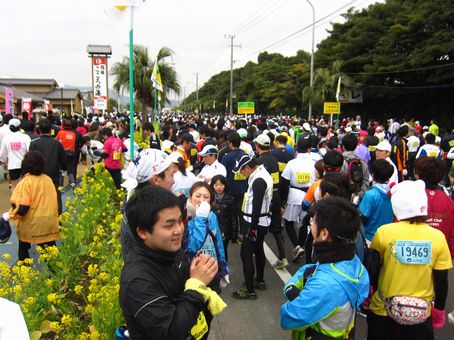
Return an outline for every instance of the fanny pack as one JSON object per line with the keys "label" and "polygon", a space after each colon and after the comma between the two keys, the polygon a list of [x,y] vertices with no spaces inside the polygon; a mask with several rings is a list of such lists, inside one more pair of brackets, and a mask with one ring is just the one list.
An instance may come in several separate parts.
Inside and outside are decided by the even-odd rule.
{"label": "fanny pack", "polygon": [[393,320],[402,325],[414,325],[422,323],[428,319],[431,306],[431,303],[423,299],[415,297],[407,296],[396,296],[385,299],[380,295],[380,297],[384,303],[384,307],[388,314]]}

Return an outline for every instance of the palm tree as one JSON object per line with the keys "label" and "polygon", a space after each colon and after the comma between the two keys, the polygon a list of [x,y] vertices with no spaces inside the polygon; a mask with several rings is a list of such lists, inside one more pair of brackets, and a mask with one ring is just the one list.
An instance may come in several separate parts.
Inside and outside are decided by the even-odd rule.
{"label": "palm tree", "polygon": [[[148,121],[147,109],[154,106],[154,90],[152,86],[151,75],[153,70],[154,62],[150,57],[147,47],[140,45],[134,45],[133,51],[134,59],[134,93],[137,100],[141,102],[142,120],[144,122]],[[161,93],[161,107],[170,101],[168,99],[170,93],[180,94],[181,89],[175,69],[172,65],[166,62],[165,58],[174,56],[174,53],[170,48],[162,47],[159,51],[157,56],[159,68],[163,85],[163,93]],[[116,62],[113,66],[110,72],[115,77],[114,86],[114,90],[118,92],[122,89],[129,89],[129,57],[125,56],[121,62]]]}
{"label": "palm tree", "polygon": [[[316,69],[314,77],[313,87],[308,86],[304,87],[302,94],[303,105],[306,105],[310,102],[315,106],[321,107],[325,101],[330,100],[334,100],[336,93],[337,83],[338,79],[341,74],[340,70],[341,66],[341,61],[334,61],[330,68],[320,68]],[[343,78],[344,81],[344,75]]]}

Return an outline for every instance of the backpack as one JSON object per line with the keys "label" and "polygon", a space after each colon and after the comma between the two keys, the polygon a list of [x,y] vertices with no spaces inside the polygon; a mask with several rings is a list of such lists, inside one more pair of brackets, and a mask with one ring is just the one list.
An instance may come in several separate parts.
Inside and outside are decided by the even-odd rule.
{"label": "backpack", "polygon": [[362,164],[360,160],[356,158],[355,158],[348,161],[348,171],[349,177],[351,182],[359,186],[363,185],[362,184],[363,178],[363,168]]}

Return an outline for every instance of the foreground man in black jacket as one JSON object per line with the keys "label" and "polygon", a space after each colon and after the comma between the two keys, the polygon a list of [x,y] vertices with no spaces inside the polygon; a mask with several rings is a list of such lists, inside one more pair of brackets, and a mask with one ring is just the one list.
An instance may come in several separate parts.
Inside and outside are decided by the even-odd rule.
{"label": "foreground man in black jacket", "polygon": [[218,313],[226,307],[218,295],[206,287],[216,275],[218,268],[216,260],[205,254],[200,254],[190,264],[181,247],[184,227],[177,197],[167,190],[152,186],[148,186],[135,193],[128,202],[126,212],[131,230],[137,241],[133,252],[126,257],[120,280],[120,303],[132,339],[204,339],[208,337],[210,323],[213,315]]}

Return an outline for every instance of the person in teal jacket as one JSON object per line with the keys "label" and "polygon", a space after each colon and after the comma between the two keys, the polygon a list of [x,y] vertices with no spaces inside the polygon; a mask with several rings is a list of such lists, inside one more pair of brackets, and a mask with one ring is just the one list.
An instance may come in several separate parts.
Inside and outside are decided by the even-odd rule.
{"label": "person in teal jacket", "polygon": [[224,288],[229,282],[229,269],[225,257],[222,234],[216,215],[211,209],[211,205],[214,201],[214,193],[211,187],[206,182],[197,182],[190,188],[189,197],[187,204],[188,214],[190,218],[187,225],[188,237],[186,251],[189,255],[191,259],[202,252],[216,259],[218,263],[218,272],[215,278],[210,285],[211,288],[220,294],[220,288]]}
{"label": "person in teal jacket", "polygon": [[281,328],[292,331],[292,339],[327,339],[331,338],[348,339],[352,338],[356,311],[368,296],[369,290],[369,277],[367,271],[355,253],[356,236],[361,224],[361,220],[357,211],[347,200],[336,197],[329,197],[317,203],[314,207],[314,219],[310,230],[314,238],[313,251],[313,259],[316,263],[301,267],[284,287],[284,294],[288,301],[281,306],[280,315]]}

